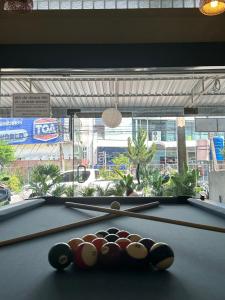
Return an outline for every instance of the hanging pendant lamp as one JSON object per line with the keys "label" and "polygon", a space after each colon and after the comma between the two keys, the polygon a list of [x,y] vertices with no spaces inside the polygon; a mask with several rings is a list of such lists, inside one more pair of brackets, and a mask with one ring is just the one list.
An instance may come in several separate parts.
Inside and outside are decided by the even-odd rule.
{"label": "hanging pendant lamp", "polygon": [[102,118],[104,125],[110,128],[115,128],[119,126],[122,120],[122,115],[120,111],[116,108],[109,108],[105,110],[104,110],[102,114]]}
{"label": "hanging pendant lamp", "polygon": [[201,0],[199,8],[202,14],[209,16],[213,16],[218,15],[224,12],[225,10],[225,0]]}

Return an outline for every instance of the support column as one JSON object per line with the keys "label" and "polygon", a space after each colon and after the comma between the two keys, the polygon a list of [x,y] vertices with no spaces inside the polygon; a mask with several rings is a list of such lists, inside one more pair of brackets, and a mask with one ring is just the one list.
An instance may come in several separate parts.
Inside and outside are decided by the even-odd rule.
{"label": "support column", "polygon": [[178,171],[180,174],[183,173],[184,169],[184,165],[187,164],[187,159],[186,146],[185,127],[185,118],[183,117],[177,117],[177,144],[178,162]]}

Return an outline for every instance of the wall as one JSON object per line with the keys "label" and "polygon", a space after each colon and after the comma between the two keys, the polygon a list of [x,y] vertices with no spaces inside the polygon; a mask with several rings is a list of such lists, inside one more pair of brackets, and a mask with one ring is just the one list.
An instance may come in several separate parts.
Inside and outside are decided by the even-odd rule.
{"label": "wall", "polygon": [[221,171],[217,172],[210,172],[209,175],[209,199],[213,201],[217,201],[218,203],[220,195],[222,198],[222,202],[225,203],[225,171]]}

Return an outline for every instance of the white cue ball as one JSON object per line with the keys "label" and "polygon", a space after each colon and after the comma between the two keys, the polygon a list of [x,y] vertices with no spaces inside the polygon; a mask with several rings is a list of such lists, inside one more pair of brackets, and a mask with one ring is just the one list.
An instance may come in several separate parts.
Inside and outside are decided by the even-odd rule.
{"label": "white cue ball", "polygon": [[117,201],[113,201],[110,206],[112,210],[113,209],[120,210],[120,203]]}

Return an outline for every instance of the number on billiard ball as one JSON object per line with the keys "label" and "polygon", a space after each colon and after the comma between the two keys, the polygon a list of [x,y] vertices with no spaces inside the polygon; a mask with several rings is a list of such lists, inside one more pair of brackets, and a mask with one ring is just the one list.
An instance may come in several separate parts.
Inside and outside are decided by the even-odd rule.
{"label": "number on billiard ball", "polygon": [[173,264],[174,258],[174,253],[170,246],[165,243],[158,242],[160,243],[155,243],[151,248],[149,254],[149,259],[151,264],[155,270],[163,270],[167,269]]}
{"label": "number on billiard ball", "polygon": [[48,256],[48,260],[51,266],[56,269],[61,270],[62,270],[68,266],[69,266],[73,259],[72,249],[71,248],[68,244],[64,243],[56,243],[49,251]]}

